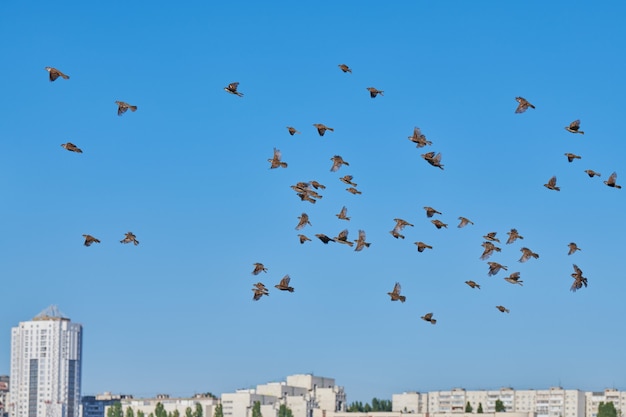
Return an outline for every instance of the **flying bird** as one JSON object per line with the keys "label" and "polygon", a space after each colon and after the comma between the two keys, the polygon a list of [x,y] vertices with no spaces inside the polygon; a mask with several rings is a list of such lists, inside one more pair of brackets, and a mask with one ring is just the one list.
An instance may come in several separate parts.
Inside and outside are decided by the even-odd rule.
{"label": "flying bird", "polygon": [[481,260],[485,260],[489,258],[494,252],[500,252],[501,248],[498,247],[489,241],[484,241],[481,246],[483,246],[484,250],[480,258]]}
{"label": "flying bird", "polygon": [[315,236],[319,238],[324,244],[328,244],[328,242],[332,241],[334,242],[335,240],[331,238],[330,238],[324,234],[316,234]]}
{"label": "flying bird", "polygon": [[571,241],[568,245],[569,251],[568,250],[568,255],[572,255],[573,254],[577,251],[579,251],[582,249],[578,248],[578,247],[576,243],[572,242]]}
{"label": "flying bird", "polygon": [[303,228],[308,224],[308,225],[312,225],[311,224],[309,220],[309,216],[306,213],[302,213],[301,216],[298,217],[299,221],[295,229],[297,230],[301,230]]}
{"label": "flying bird", "polygon": [[137,106],[131,105],[125,102],[121,101],[115,101],[115,102],[118,106],[117,114],[120,116],[126,112],[130,108],[131,112],[135,112],[137,110]]}
{"label": "flying bird", "polygon": [[432,145],[432,142],[427,140],[425,136],[421,132],[420,128],[416,127],[415,126],[413,133],[413,135],[408,137],[409,140],[416,144],[416,147],[419,148],[429,145]]}
{"label": "flying bird", "polygon": [[335,215],[339,218],[337,219],[341,219],[349,221],[350,219],[351,218],[347,216],[347,209],[344,205],[339,213]]}
{"label": "flying bird", "polygon": [[342,165],[346,165],[349,166],[349,162],[344,161],[342,157],[338,155],[334,155],[330,160],[334,162],[330,170],[331,172],[335,172],[340,169]]}
{"label": "flying bird", "polygon": [[69,151],[78,153],[82,153],[82,150],[72,143],[70,142],[66,142],[68,143],[62,144],[60,146]]}
{"label": "flying bird", "polygon": [[267,273],[267,268],[263,266],[265,265],[262,263],[254,263],[254,268],[252,272],[253,275],[257,275],[261,273],[262,272]]}
{"label": "flying bird", "polygon": [[240,97],[243,97],[243,93],[237,91],[239,83],[240,82],[232,82],[234,83],[230,83],[228,86],[224,87],[224,90],[229,93],[232,94],[236,95]]}
{"label": "flying bird", "polygon": [[396,223],[394,230],[400,231],[404,229],[405,226],[409,226],[414,227],[414,225],[402,219],[398,218],[395,218],[393,219]]}
{"label": "flying bird", "polygon": [[356,244],[355,252],[356,251],[360,251],[365,247],[369,247],[370,243],[366,241],[366,235],[365,231],[361,230],[359,230],[359,236],[357,240],[355,240]]}
{"label": "flying bird", "polygon": [[539,255],[528,248],[524,247],[519,250],[522,252],[522,256],[519,260],[519,262],[523,263],[527,261],[532,258],[538,259]]}
{"label": "flying bird", "polygon": [[574,278],[574,281],[570,288],[571,291],[575,292],[583,287],[587,287],[587,278],[583,277],[583,273],[581,269],[575,264],[573,264],[573,267],[575,272],[570,275]]}
{"label": "flying bird", "polygon": [[345,64],[339,64],[338,67],[345,73],[347,72],[352,73],[352,70]]}
{"label": "flying bird", "polygon": [[443,170],[444,165],[441,164],[441,153],[430,152],[420,155],[431,165],[439,168]]}
{"label": "flying bird", "polygon": [[497,274],[500,270],[501,269],[507,270],[508,268],[496,262],[488,262],[489,267],[488,276],[492,276]]}
{"label": "flying bird", "polygon": [[461,228],[462,228],[469,224],[474,225],[474,223],[470,220],[462,216],[458,218],[460,221],[459,225],[456,227]]}
{"label": "flying bird", "polygon": [[572,133],[575,133],[584,134],[584,131],[579,130],[580,128],[580,120],[576,120],[572,122],[569,124],[570,125],[565,127],[566,130]]}
{"label": "flying bird", "polygon": [[497,237],[496,239],[497,232],[490,232],[483,236],[483,238],[490,241],[494,241],[499,243],[500,241]]}
{"label": "flying bird", "polygon": [[469,280],[464,282],[473,289],[475,288],[480,289],[480,285],[473,281],[473,280]]}
{"label": "flying bird", "polygon": [[433,223],[437,229],[441,229],[443,226],[443,228],[447,228],[448,225],[444,223],[438,219],[434,219],[436,220],[431,220],[431,223]]}
{"label": "flying bird", "polygon": [[512,284],[517,284],[521,286],[523,286],[522,282],[524,281],[520,280],[520,272],[515,272],[504,278],[506,281]]}
{"label": "flying bird", "polygon": [[326,187],[318,182],[314,180],[312,181],[310,181],[310,185],[314,187],[316,189],[325,189]]}
{"label": "flying bird", "polygon": [[100,243],[100,240],[88,234],[84,234],[82,235],[84,238],[84,246],[91,246],[92,243]]}
{"label": "flying bird", "polygon": [[132,242],[136,247],[139,243],[139,241],[137,240],[135,235],[131,232],[127,232],[126,234],[125,232],[125,236],[121,241],[120,239],[120,243],[127,244]]}
{"label": "flying bird", "polygon": [[504,313],[506,312],[507,313],[511,312],[508,310],[510,309],[508,309],[503,306],[499,305],[495,307],[501,312]]}
{"label": "flying bird", "polygon": [[340,178],[340,181],[344,182],[346,184],[350,185],[354,187],[357,187],[357,184],[353,182],[352,183],[353,176],[351,175],[345,175],[345,176]]}
{"label": "flying bird", "polygon": [[433,314],[434,313],[428,313],[423,316],[421,316],[421,320],[422,319],[428,322],[429,322],[434,325],[435,323],[436,325],[437,320],[432,318]]}
{"label": "flying bird", "polygon": [[285,291],[294,292],[294,288],[290,286],[289,285],[290,281],[290,277],[289,275],[285,275],[281,280],[279,284],[275,285],[275,288],[280,289],[278,290]]}
{"label": "flying bird", "polygon": [[313,124],[317,129],[318,133],[320,136],[324,136],[324,135],[327,130],[334,131],[334,129],[330,127],[328,127],[323,124],[317,123],[318,124]]}
{"label": "flying bird", "polygon": [[388,292],[388,294],[391,298],[391,301],[398,301],[398,300],[404,303],[406,299],[406,297],[402,295],[400,295],[401,290],[401,286],[400,283],[396,282],[395,284],[392,292]]}
{"label": "flying bird", "polygon": [[616,172],[613,172],[608,179],[609,180],[604,181],[604,185],[605,183],[607,186],[619,189],[623,188],[622,187],[621,185],[616,184],[616,179],[617,175]]}
{"label": "flying bird", "polygon": [[372,87],[368,87],[367,90],[369,91],[371,99],[372,98],[375,98],[379,93],[382,97],[384,92],[384,91],[376,89],[377,88]]}
{"label": "flying bird", "polygon": [[301,132],[296,130],[294,127],[289,126],[285,127],[287,128],[290,135],[293,136],[295,134],[300,134]]}
{"label": "flying bird", "polygon": [[426,249],[432,249],[432,246],[420,241],[416,242],[413,243],[417,246],[417,251],[421,253],[422,252]]}
{"label": "flying bird", "polygon": [[304,244],[307,241],[311,241],[311,239],[306,236],[302,234],[298,234],[300,244]]}
{"label": "flying bird", "polygon": [[552,176],[548,182],[549,183],[544,184],[545,187],[551,190],[560,191],[560,187],[556,186],[556,180],[557,182],[556,176]]}
{"label": "flying bird", "polygon": [[581,156],[571,153],[565,153],[564,155],[567,157],[568,161],[568,162],[572,162],[575,159],[581,159]]}
{"label": "flying bird", "polygon": [[511,244],[516,241],[514,240],[520,239],[524,239],[523,236],[519,235],[517,229],[513,228],[508,232],[507,231],[508,238],[506,244]]}
{"label": "flying bird", "polygon": [[270,162],[270,169],[274,169],[280,167],[285,168],[289,165],[285,162],[282,162],[281,159],[282,155],[279,149],[274,148],[273,155],[272,159],[268,159],[268,162]]}
{"label": "flying bird", "polygon": [[56,80],[59,76],[66,80],[70,78],[70,77],[59,70],[55,68],[51,67],[45,67],[45,68],[49,73],[49,78],[50,82],[52,82]]}
{"label": "flying bird", "polygon": [[362,194],[362,192],[353,187],[350,187],[345,189],[352,194]]}
{"label": "flying bird", "polygon": [[259,282],[257,282],[252,290],[254,292],[253,299],[255,301],[259,300],[263,295],[269,295],[269,292],[263,283]]}
{"label": "flying bird", "polygon": [[399,239],[397,238],[405,239],[405,236],[399,233],[399,231],[395,229],[394,229],[389,232],[394,238]]}
{"label": "flying bird", "polygon": [[428,218],[433,217],[434,214],[437,214],[441,215],[442,213],[431,207],[427,206],[424,207],[426,214]]}
{"label": "flying bird", "polygon": [[338,234],[338,236],[333,239],[335,242],[343,244],[347,244],[348,246],[352,247],[354,243],[353,242],[348,240],[348,231],[349,230],[345,229]]}
{"label": "flying bird", "polygon": [[522,113],[526,111],[529,107],[535,109],[535,106],[522,97],[515,97],[516,101],[519,103],[517,109],[516,107],[515,113]]}
{"label": "flying bird", "polygon": [[590,178],[593,178],[595,176],[601,176],[601,174],[590,169],[588,169],[584,171]]}

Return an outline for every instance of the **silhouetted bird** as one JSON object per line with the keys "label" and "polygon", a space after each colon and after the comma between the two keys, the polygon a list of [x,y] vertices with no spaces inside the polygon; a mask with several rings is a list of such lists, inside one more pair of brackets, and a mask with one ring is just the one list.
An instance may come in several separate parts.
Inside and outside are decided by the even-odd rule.
{"label": "silhouetted bird", "polygon": [[289,126],[285,127],[288,129],[289,133],[289,134],[293,136],[294,134],[298,134],[302,133],[298,131],[293,127]]}
{"label": "silhouetted bird", "polygon": [[508,309],[503,306],[499,305],[495,307],[501,312],[504,313],[506,312],[507,313],[511,312],[508,310],[510,309]]}
{"label": "silhouetted bird", "polygon": [[432,249],[432,246],[420,241],[416,242],[413,243],[417,246],[417,251],[421,253],[422,252],[426,249]]}
{"label": "silhouetted bird", "polygon": [[470,220],[462,216],[458,218],[460,221],[459,225],[456,227],[461,228],[462,228],[466,226],[468,224],[474,225],[474,223]]}
{"label": "silhouetted bird", "polygon": [[475,282],[471,280],[466,281],[464,282],[469,286],[474,289],[475,288],[480,289],[480,285]]}
{"label": "silhouetted bird", "polygon": [[334,129],[330,127],[325,126],[324,124],[319,124],[313,124],[317,129],[318,133],[320,136],[324,136],[324,135],[327,130],[334,131]]}
{"label": "silhouetted bird", "polygon": [[525,262],[532,258],[538,259],[539,255],[528,248],[524,247],[519,250],[522,252],[522,255],[518,262]]}
{"label": "silhouetted bird", "polygon": [[135,235],[131,232],[127,232],[122,240],[119,241],[122,243],[127,244],[132,242],[135,246],[139,244],[139,241],[137,240]]}
{"label": "silhouetted bird", "polygon": [[372,98],[375,98],[379,93],[382,97],[384,92],[384,91],[376,89],[377,88],[372,87],[368,87],[367,90],[369,91],[371,99]]}
{"label": "silhouetted bird", "polygon": [[84,238],[84,246],[91,246],[92,243],[100,243],[100,240],[88,234],[84,234],[82,235]]}
{"label": "silhouetted bird", "polygon": [[492,276],[497,274],[500,270],[501,269],[507,270],[508,268],[496,262],[488,262],[489,267],[488,276]]}
{"label": "silhouetted bird", "polygon": [[267,268],[263,266],[265,265],[262,263],[254,263],[254,268],[252,272],[253,275],[257,275],[261,273],[259,272],[263,272],[267,273]]}
{"label": "silhouetted bird", "polygon": [[577,251],[579,251],[582,249],[578,248],[578,247],[576,243],[572,242],[571,241],[568,245],[569,251],[568,250],[568,255],[572,255],[573,254]]}
{"label": "silhouetted bird", "polygon": [[593,170],[589,169],[584,171],[590,178],[593,178],[595,176],[601,176],[601,174],[597,172],[596,172]]}
{"label": "silhouetted bird", "polygon": [[71,142],[67,142],[67,143],[61,145],[63,148],[69,151],[78,153],[82,153],[82,150],[72,143]]}
{"label": "silhouetted bird", "polygon": [[427,140],[425,136],[421,132],[421,131],[418,127],[414,127],[413,135],[408,137],[409,140],[416,144],[416,147],[419,148],[429,145],[432,145],[432,142]]}
{"label": "silhouetted bird", "polygon": [[59,76],[66,80],[70,78],[70,77],[59,70],[55,68],[51,67],[45,67],[45,68],[49,73],[49,78],[50,82],[52,82],[56,80]]}
{"label": "silhouetted bird", "polygon": [[289,165],[285,162],[282,162],[281,159],[282,155],[279,149],[274,148],[273,155],[272,159],[268,159],[268,162],[270,162],[270,169],[274,169],[280,167],[285,168]]}
{"label": "silhouetted bird", "polygon": [[622,187],[621,185],[616,184],[616,179],[617,175],[616,172],[613,172],[608,179],[609,180],[604,181],[604,182],[607,186],[619,189],[623,188]]}
{"label": "silhouetted bird", "polygon": [[237,91],[239,83],[240,82],[232,82],[234,83],[230,83],[228,86],[224,87],[224,90],[229,93],[232,94],[236,95],[240,97],[243,97],[243,93]]}
{"label": "silhouetted bird", "polygon": [[431,207],[427,206],[424,207],[427,217],[429,218],[433,216],[434,214],[438,214],[441,215],[442,213]]}
{"label": "silhouetted bird", "polygon": [[435,323],[436,325],[437,320],[432,318],[433,314],[434,313],[428,313],[423,316],[421,316],[421,320],[422,319],[428,322],[429,322],[434,325]]}
{"label": "silhouetted bird", "polygon": [[339,64],[338,67],[345,73],[347,72],[352,73],[352,70],[345,64]]}
{"label": "silhouetted bird", "polygon": [[342,157],[338,155],[335,155],[331,158],[330,158],[333,162],[333,164],[330,170],[331,172],[335,172],[340,169],[342,165],[346,165],[349,166],[349,162],[344,161]]}
{"label": "silhouetted bird", "polygon": [[344,205],[339,213],[335,215],[339,218],[337,219],[341,219],[349,221],[351,217],[347,217],[347,209]]}
{"label": "silhouetted bird", "polygon": [[515,272],[504,278],[506,281],[512,284],[517,284],[521,286],[523,286],[522,282],[524,281],[520,280],[520,272]]}
{"label": "silhouetted bird", "polygon": [[576,120],[572,122],[569,124],[570,125],[565,127],[566,130],[572,133],[575,133],[584,134],[584,131],[579,130],[580,128],[580,120]]}
{"label": "silhouetted bird", "polygon": [[568,161],[568,162],[572,162],[575,159],[581,159],[581,156],[571,153],[565,153],[564,155],[567,157]]}
{"label": "silhouetted bird", "polygon": [[522,113],[526,111],[529,107],[535,109],[535,106],[522,97],[515,97],[516,101],[519,103],[517,109],[516,107],[515,113]]}
{"label": "silhouetted bird", "polygon": [[506,244],[511,244],[516,241],[514,240],[520,239],[524,239],[523,236],[519,235],[517,229],[513,228],[508,232],[507,231],[508,238]]}
{"label": "silhouetted bird", "polygon": [[302,213],[301,216],[298,217],[299,221],[295,229],[297,230],[301,230],[303,228],[308,224],[308,225],[312,225],[311,224],[309,220],[309,216],[306,213]]}
{"label": "silhouetted bird", "polygon": [[391,298],[391,301],[398,301],[398,300],[404,303],[406,299],[406,297],[402,295],[400,295],[401,290],[401,286],[400,283],[396,282],[395,284],[392,292],[388,292],[388,294]]}
{"label": "silhouetted bird", "polygon": [[369,247],[371,243],[366,242],[366,235],[365,231],[361,230],[359,230],[359,236],[357,240],[355,240],[356,244],[356,245],[355,251],[360,251],[365,247]]}
{"label": "silhouetted bird", "polygon": [[329,238],[329,237],[324,234],[316,234],[315,236],[319,238],[324,244],[328,244],[328,242],[333,241],[334,243],[334,239]]}
{"label": "silhouetted bird", "polygon": [[121,101],[115,101],[115,102],[118,106],[117,114],[120,116],[126,112],[130,108],[131,112],[135,112],[137,110],[137,106],[131,105],[125,102]]}
{"label": "silhouetted bird", "polygon": [[560,191],[560,187],[556,186],[556,180],[557,182],[556,176],[552,176],[548,182],[549,183],[544,184],[545,187],[551,190]]}
{"label": "silhouetted bird", "polygon": [[285,275],[281,280],[279,284],[275,285],[275,288],[280,289],[278,290],[285,291],[294,292],[294,288],[290,286],[289,285],[290,281],[290,277],[289,275]]}

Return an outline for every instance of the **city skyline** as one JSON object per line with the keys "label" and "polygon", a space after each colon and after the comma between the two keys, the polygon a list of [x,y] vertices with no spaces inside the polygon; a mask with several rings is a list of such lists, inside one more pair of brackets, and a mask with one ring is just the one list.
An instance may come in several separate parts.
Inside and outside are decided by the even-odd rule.
{"label": "city skyline", "polygon": [[[457,0],[433,3],[421,0],[390,5],[372,1],[297,3],[283,1],[211,3],[193,0],[182,6],[165,2],[85,4],[75,0],[59,3],[0,3],[0,35],[7,40],[4,51],[0,170],[2,232],[0,272],[4,296],[0,308],[0,374],[10,374],[10,329],[52,303],[85,327],[82,384],[83,393],[113,391],[150,395],[158,393],[229,392],[295,373],[331,375],[348,390],[348,401],[387,398],[395,391],[446,389],[453,385],[475,388],[564,386],[587,390],[626,386],[621,320],[626,316],[626,282],[620,278],[626,190],[604,184],[615,171],[617,186],[626,181],[626,143],[620,124],[622,112],[626,4],[529,0],[512,4],[472,4]],[[500,240],[489,258],[481,259],[491,232]],[[347,229],[347,241],[322,243],[315,235],[338,237]],[[275,148],[288,166],[271,169]],[[355,251],[360,229],[371,246]],[[389,299],[397,282],[405,301]],[[497,262],[509,269],[491,273],[487,262]],[[293,292],[275,288],[286,275]],[[524,247],[538,255],[520,263]],[[507,245],[512,228],[524,237]],[[522,98],[534,106],[516,114]],[[253,275],[254,263],[262,263],[268,271]],[[418,127],[426,142],[409,140]],[[52,82],[48,66],[64,73]],[[332,171],[336,155],[348,163]],[[578,120],[583,134],[572,133],[571,123]],[[395,218],[413,224],[398,231]],[[311,223],[296,230],[304,212]],[[317,124],[333,128],[320,137]],[[325,189],[297,184],[318,181]],[[546,187],[554,176],[560,191]],[[419,241],[433,247],[418,253]],[[472,221],[459,229],[460,216]],[[568,255],[570,242],[581,250]],[[602,173],[590,179],[585,169]],[[312,239],[300,244],[298,233]]]}

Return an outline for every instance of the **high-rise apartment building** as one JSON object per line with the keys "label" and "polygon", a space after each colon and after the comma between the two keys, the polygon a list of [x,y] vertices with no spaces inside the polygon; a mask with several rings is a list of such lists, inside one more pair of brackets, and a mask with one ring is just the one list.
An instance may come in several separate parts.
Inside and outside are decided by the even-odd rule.
{"label": "high-rise apartment building", "polygon": [[81,391],[82,326],[63,316],[54,305],[44,310],[30,321],[20,322],[17,327],[12,328],[11,347],[10,399],[9,412],[11,417],[80,417]]}

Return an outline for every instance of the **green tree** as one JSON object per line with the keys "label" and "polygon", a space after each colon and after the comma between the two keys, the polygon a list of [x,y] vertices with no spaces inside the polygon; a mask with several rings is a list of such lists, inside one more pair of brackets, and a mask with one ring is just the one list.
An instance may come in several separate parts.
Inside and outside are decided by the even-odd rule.
{"label": "green tree", "polygon": [[473,409],[469,401],[468,401],[465,407],[465,413],[472,413],[473,411]]}
{"label": "green tree", "polygon": [[173,417],[180,417],[180,413],[177,409],[173,411],[172,416]]}
{"label": "green tree", "polygon": [[293,417],[293,414],[291,409],[284,404],[281,404],[278,411],[278,417]]}
{"label": "green tree", "polygon": [[603,403],[605,402],[601,402],[598,406],[598,410],[597,417],[617,417],[617,411],[614,406],[613,402]]}
{"label": "green tree", "polygon": [[261,409],[261,405],[259,401],[255,401],[252,408],[252,417],[262,417]]}
{"label": "green tree", "polygon": [[191,408],[192,407],[187,407],[185,411],[185,417],[193,417],[193,412]]}
{"label": "green tree", "polygon": [[126,410],[125,417],[134,417],[134,411],[129,405]]}
{"label": "green tree", "polygon": [[139,410],[137,412],[137,417],[145,417],[145,413],[143,411]]}
{"label": "green tree", "polygon": [[203,409],[201,404],[200,403],[196,403],[195,405],[195,409],[193,413],[193,417],[203,417]]}
{"label": "green tree", "polygon": [[107,417],[123,417],[123,410],[120,402],[116,402],[108,408],[107,413]]}
{"label": "green tree", "polygon": [[477,409],[477,413],[481,413],[482,415],[483,411],[482,402],[481,404],[480,402]]}
{"label": "green tree", "polygon": [[223,415],[223,411],[222,404],[220,403],[215,407],[214,416],[212,417],[224,417]]}
{"label": "green tree", "polygon": [[500,399],[497,399],[495,403],[495,412],[506,412],[506,408],[503,403]]}
{"label": "green tree", "polygon": [[158,401],[155,407],[155,411],[154,413],[155,417],[167,417],[167,413],[162,403]]}

